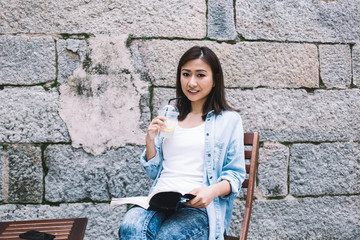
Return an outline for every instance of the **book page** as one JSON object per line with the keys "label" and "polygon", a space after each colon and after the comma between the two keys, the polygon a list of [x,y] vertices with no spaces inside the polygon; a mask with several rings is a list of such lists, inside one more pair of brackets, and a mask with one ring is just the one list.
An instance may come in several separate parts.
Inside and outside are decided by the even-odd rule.
{"label": "book page", "polygon": [[148,197],[138,196],[140,197],[135,197],[117,198],[112,198],[110,205],[111,209],[112,208],[116,206],[124,204],[132,204],[137,205],[146,209],[149,207]]}

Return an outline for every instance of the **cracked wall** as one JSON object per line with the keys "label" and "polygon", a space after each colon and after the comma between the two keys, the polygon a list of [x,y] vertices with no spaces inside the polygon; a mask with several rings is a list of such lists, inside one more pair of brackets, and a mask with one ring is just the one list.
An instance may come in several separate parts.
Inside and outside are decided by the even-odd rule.
{"label": "cracked wall", "polygon": [[[224,70],[227,99],[235,107],[240,109],[245,131],[256,131],[260,133],[261,141],[255,197],[248,239],[356,239],[360,234],[360,154],[360,88],[360,3],[356,1],[291,0],[287,1],[259,0],[220,1],[216,0],[174,1],[102,1],[96,0],[49,2],[12,2],[0,0],[1,17],[0,28],[0,221],[32,219],[85,217],[89,219],[85,239],[117,239],[117,229],[127,206],[109,210],[109,202],[112,197],[147,195],[151,183],[140,166],[139,157],[144,148],[145,131],[151,119],[159,108],[175,95],[175,74],[178,60],[182,53],[193,45],[208,45],[218,54]],[[243,191],[235,202],[230,234],[239,235],[245,201]]]}

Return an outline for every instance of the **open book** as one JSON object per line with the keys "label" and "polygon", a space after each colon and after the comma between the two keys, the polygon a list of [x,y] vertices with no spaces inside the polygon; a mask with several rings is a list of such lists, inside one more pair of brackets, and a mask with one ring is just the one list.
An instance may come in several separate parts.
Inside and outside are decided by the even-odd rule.
{"label": "open book", "polygon": [[194,198],[196,196],[188,193],[183,195],[178,192],[169,191],[165,192],[159,192],[149,195],[149,197],[138,197],[116,198],[112,198],[110,205],[112,207],[123,204],[132,204],[137,205],[145,209],[152,210],[164,211],[175,210],[180,203],[183,203]]}

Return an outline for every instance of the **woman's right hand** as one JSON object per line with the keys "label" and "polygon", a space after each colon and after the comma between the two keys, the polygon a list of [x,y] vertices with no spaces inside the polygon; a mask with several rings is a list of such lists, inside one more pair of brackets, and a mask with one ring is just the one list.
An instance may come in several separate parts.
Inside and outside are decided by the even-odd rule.
{"label": "woman's right hand", "polygon": [[146,139],[146,157],[147,161],[154,157],[156,155],[156,151],[155,144],[154,140],[160,130],[160,128],[162,128],[166,127],[165,122],[166,118],[164,117],[158,116],[152,120],[147,130]]}
{"label": "woman's right hand", "polygon": [[166,126],[165,122],[166,118],[161,116],[158,116],[152,120],[147,130],[146,140],[148,140],[153,141],[157,135],[160,130],[160,128],[165,128]]}

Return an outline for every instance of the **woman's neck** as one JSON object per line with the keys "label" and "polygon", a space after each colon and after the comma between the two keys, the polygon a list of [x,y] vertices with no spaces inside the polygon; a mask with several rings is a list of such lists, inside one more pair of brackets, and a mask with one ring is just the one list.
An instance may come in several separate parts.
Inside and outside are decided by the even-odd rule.
{"label": "woman's neck", "polygon": [[191,109],[190,113],[198,114],[202,114],[203,110],[204,103],[199,103],[191,102]]}
{"label": "woman's neck", "polygon": [[184,120],[180,121],[179,122],[179,126],[183,128],[192,128],[201,125],[204,121],[202,118],[202,111],[193,111],[189,112]]}

